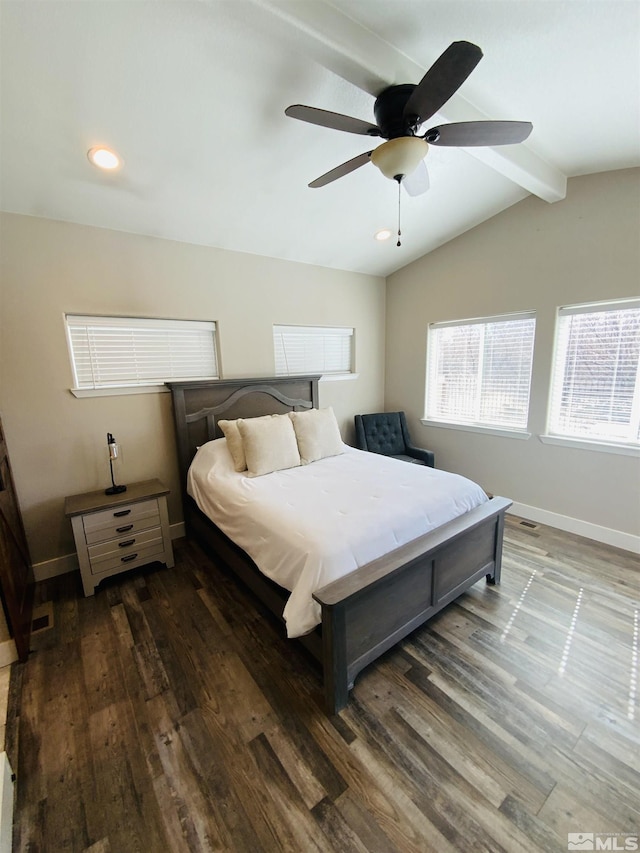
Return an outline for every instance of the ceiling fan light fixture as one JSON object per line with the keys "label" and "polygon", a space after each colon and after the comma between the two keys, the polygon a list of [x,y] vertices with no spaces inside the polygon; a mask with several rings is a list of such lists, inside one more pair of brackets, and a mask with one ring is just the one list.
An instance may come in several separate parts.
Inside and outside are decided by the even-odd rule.
{"label": "ceiling fan light fixture", "polygon": [[391,139],[377,147],[371,154],[371,160],[384,176],[393,180],[407,176],[415,170],[428,151],[428,145],[423,139],[410,136]]}

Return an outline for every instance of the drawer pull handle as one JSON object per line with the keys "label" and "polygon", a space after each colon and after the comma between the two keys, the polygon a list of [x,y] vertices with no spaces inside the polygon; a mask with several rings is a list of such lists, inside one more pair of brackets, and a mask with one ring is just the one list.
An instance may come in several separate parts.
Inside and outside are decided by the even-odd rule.
{"label": "drawer pull handle", "polygon": [[130,546],[136,542],[135,538],[133,538],[119,543],[119,547],[121,547],[121,548]]}
{"label": "drawer pull handle", "polygon": [[127,510],[118,511],[113,513],[114,517],[122,517],[127,515],[131,513],[131,509],[125,509]]}
{"label": "drawer pull handle", "polygon": [[136,559],[138,555],[136,553],[133,554],[121,557],[121,561],[124,563],[129,562]]}
{"label": "drawer pull handle", "polygon": [[132,524],[131,524],[119,527],[116,528],[116,532],[121,533],[127,532],[132,529],[134,525]]}

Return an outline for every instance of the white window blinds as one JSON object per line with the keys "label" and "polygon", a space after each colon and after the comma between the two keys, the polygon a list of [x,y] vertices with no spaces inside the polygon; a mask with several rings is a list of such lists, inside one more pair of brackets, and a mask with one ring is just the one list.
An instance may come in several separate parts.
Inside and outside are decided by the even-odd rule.
{"label": "white window blinds", "polygon": [[529,399],[535,328],[535,317],[532,312],[513,315],[456,322],[431,324],[428,336],[426,418],[451,423],[522,430],[526,430],[528,417]]}
{"label": "white window blinds", "polygon": [[601,441],[640,445],[640,300],[629,300],[622,302],[559,308],[556,330],[556,340],[548,430],[550,434]]}
{"label": "white window blinds", "polygon": [[215,337],[215,322],[189,321],[74,315],[66,315],[66,326],[76,389],[102,389],[118,387],[158,385],[168,381],[218,377]]}
{"label": "white window blinds", "polygon": [[350,373],[353,368],[353,338],[354,330],[349,328],[310,327],[277,325],[273,327],[275,370],[276,375],[323,374],[331,374]]}

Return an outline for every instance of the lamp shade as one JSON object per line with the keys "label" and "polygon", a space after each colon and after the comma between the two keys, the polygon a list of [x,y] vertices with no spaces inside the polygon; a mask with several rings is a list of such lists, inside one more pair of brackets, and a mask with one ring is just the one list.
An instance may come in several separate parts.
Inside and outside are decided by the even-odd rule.
{"label": "lamp shade", "polygon": [[391,139],[377,147],[371,154],[371,160],[385,176],[391,179],[395,179],[399,176],[404,177],[410,174],[415,170],[422,159],[426,156],[428,149],[428,144],[422,139],[410,136]]}

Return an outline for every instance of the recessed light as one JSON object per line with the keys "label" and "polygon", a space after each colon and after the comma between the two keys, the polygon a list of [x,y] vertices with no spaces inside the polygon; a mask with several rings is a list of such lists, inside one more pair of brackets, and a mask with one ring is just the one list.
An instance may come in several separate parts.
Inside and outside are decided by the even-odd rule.
{"label": "recessed light", "polygon": [[380,241],[384,241],[390,238],[392,234],[391,230],[387,228],[383,228],[375,232],[374,236],[376,240]]}
{"label": "recessed light", "polygon": [[111,150],[101,146],[97,146],[90,149],[87,153],[89,161],[94,165],[102,169],[109,170],[115,170],[121,163],[120,158]]}

